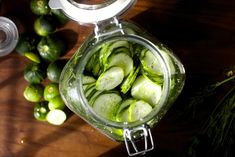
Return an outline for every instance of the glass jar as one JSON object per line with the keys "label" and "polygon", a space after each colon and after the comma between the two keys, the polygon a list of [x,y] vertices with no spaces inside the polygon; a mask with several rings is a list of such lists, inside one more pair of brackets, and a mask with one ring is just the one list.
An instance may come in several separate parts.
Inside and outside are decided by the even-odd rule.
{"label": "glass jar", "polygon": [[[118,20],[118,16],[134,4],[135,0],[126,0],[94,1],[88,4],[81,4],[77,1],[69,0],[50,0],[49,4],[51,8],[57,9],[61,9],[71,18],[83,24],[91,23],[95,25],[94,31],[81,46],[68,62],[62,72],[60,80],[60,92],[67,107],[94,127],[110,138],[117,141],[124,141],[129,155],[131,156],[139,154],[143,154],[154,149],[153,139],[151,133],[151,129],[158,123],[181,92],[184,85],[185,75],[184,67],[180,61],[172,51],[135,24],[129,22]],[[135,142],[141,139],[144,141],[144,148],[139,148]]]}
{"label": "glass jar", "polygon": [[18,30],[14,22],[8,18],[1,16],[0,17],[0,57],[5,56],[12,52],[16,46],[18,41],[19,36],[18,34]]}

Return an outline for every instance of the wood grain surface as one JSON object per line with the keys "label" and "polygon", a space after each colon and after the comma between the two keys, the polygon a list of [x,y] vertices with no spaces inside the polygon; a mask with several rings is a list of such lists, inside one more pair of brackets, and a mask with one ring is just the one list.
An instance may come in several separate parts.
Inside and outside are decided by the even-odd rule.
{"label": "wood grain surface", "polygon": [[[147,30],[155,37],[162,42],[170,47],[181,60],[185,66],[187,76],[185,87],[181,95],[177,101],[158,125],[152,130],[155,144],[155,150],[145,156],[154,156],[165,157],[169,154],[180,153],[184,151],[190,138],[195,134],[198,125],[186,120],[176,117],[174,111],[180,108],[183,103],[184,96],[194,88],[199,85],[203,85],[220,77],[222,69],[235,64],[235,1],[230,0],[149,0],[138,0],[136,4],[123,17],[123,19],[134,21]],[[29,61],[13,51],[10,55],[0,58],[0,157],[108,157],[123,157],[127,155],[124,145],[111,140],[93,128],[77,116],[73,115],[61,126],[53,126],[47,123],[36,121],[33,116],[33,104],[26,101],[22,95],[23,91],[27,84],[23,77],[23,70]],[[35,18],[30,11],[29,6],[29,0],[3,0],[0,9],[0,16],[5,16],[13,19],[16,23],[20,32],[32,30],[32,23]],[[92,27],[82,26],[73,21],[70,21],[60,30],[66,39],[69,50],[64,58],[70,58],[92,30]]]}

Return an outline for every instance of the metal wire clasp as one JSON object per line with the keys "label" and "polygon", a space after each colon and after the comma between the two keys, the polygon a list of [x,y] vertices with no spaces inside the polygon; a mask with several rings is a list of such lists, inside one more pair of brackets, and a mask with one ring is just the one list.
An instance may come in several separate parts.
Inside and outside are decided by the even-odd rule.
{"label": "metal wire clasp", "polygon": [[[98,41],[101,37],[114,34],[115,33],[119,33],[124,34],[124,32],[122,26],[122,25],[116,17],[114,17],[106,21],[104,21],[100,23],[96,23],[95,26],[94,30],[95,36],[95,37]],[[113,29],[110,29],[111,28]]]}
{"label": "metal wire clasp", "polygon": [[[128,128],[124,129],[124,134],[123,134],[126,147],[127,151],[129,155],[129,156],[133,156],[143,154],[150,151],[154,149],[154,145],[153,140],[151,133],[151,131],[149,127],[145,125],[140,126],[135,128],[129,129]],[[143,148],[139,148],[137,144],[136,136],[140,136],[140,140],[142,136],[143,137],[142,139],[144,143]]]}

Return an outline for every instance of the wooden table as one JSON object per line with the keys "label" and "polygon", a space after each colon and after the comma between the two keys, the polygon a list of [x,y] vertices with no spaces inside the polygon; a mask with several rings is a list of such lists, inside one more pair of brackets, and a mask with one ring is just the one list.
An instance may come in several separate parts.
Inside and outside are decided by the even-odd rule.
{"label": "wooden table", "polygon": [[[153,131],[156,149],[147,156],[166,156],[166,154],[179,153],[183,151],[189,140],[195,132],[195,128],[188,122],[184,119],[176,118],[174,112],[182,101],[185,94],[189,92],[195,87],[217,79],[221,74],[221,70],[235,63],[235,1],[213,0],[199,0],[195,1],[179,0],[139,0],[136,4],[123,18],[131,20],[139,24],[161,41],[170,47],[179,57],[185,66],[187,75],[185,87],[177,102],[157,126]],[[50,156],[63,157],[115,157],[128,156],[123,145],[109,139],[93,128],[77,116],[73,115],[61,126],[53,126],[43,122],[36,121],[33,116],[33,104],[26,101],[22,94],[24,89],[27,84],[23,77],[23,69],[29,61],[25,58],[13,52],[10,55],[0,58],[0,157],[46,157]],[[20,33],[32,28],[32,22],[35,17],[29,10],[29,0],[5,0],[1,6],[0,15],[9,17],[15,20],[19,27]],[[75,21],[71,21],[61,29],[66,33],[69,49],[66,57],[70,58],[85,39],[92,29],[79,25]],[[23,23],[25,27],[20,26]]]}

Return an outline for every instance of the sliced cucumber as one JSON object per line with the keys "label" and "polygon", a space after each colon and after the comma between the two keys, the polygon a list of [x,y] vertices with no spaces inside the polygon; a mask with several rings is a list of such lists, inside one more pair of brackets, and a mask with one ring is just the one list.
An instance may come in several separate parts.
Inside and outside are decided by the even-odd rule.
{"label": "sliced cucumber", "polygon": [[125,47],[118,47],[120,48],[116,48],[113,52],[114,54],[121,53],[125,53],[131,57],[133,56],[133,53],[129,48]]}
{"label": "sliced cucumber", "polygon": [[162,90],[161,85],[154,83],[149,79],[148,78],[143,76],[144,75],[140,75],[135,81],[131,89],[131,94],[134,98],[146,101],[148,103],[153,106],[156,106],[158,103],[162,94]]}
{"label": "sliced cucumber", "polygon": [[89,89],[84,92],[86,97],[88,97],[86,98],[90,97],[90,95],[92,95],[97,91],[95,85],[94,83],[94,85],[89,88]]}
{"label": "sliced cucumber", "polygon": [[62,99],[60,95],[59,95],[55,97],[50,100],[48,104],[48,108],[51,110],[58,109],[63,110],[65,107],[64,101]]}
{"label": "sliced cucumber", "polygon": [[129,122],[130,121],[129,118],[130,113],[129,112],[129,108],[126,109],[116,115],[116,121],[119,122]]}
{"label": "sliced cucumber", "polygon": [[49,123],[55,125],[59,125],[63,124],[67,117],[64,111],[57,109],[53,110],[52,110],[48,112],[46,119]]}
{"label": "sliced cucumber", "polygon": [[[170,68],[171,74],[175,74],[176,68],[175,70],[175,66],[172,60],[173,60],[172,56],[169,54],[171,54],[169,50],[168,49],[163,47],[159,47],[159,49],[163,55],[166,59]],[[168,55],[167,53],[168,51]]]}
{"label": "sliced cucumber", "polygon": [[99,95],[103,93],[103,91],[100,91],[96,90],[95,93],[93,93],[87,96],[87,99],[90,106],[94,106],[93,105],[96,99]]}
{"label": "sliced cucumber", "polygon": [[125,100],[120,104],[120,105],[118,109],[117,113],[121,113],[122,112],[126,109],[133,103],[137,100],[130,98]]}
{"label": "sliced cucumber", "polygon": [[160,64],[158,60],[154,54],[149,50],[147,49],[143,49],[145,50],[141,51],[140,58],[140,60],[144,70],[148,71],[150,73],[161,75],[163,74]]}
{"label": "sliced cucumber", "polygon": [[113,89],[119,85],[123,80],[124,76],[124,72],[122,68],[118,67],[112,67],[106,71],[102,74],[101,74],[96,82],[96,89],[99,90],[103,91],[104,90],[109,90]]}
{"label": "sliced cucumber", "polygon": [[126,122],[128,121],[129,113],[128,109],[132,103],[133,103],[137,100],[131,98],[130,99],[124,100],[120,105],[118,109],[117,114],[116,120],[119,122],[123,122],[126,121]]}
{"label": "sliced cucumber", "polygon": [[102,65],[106,66],[108,58],[113,52],[116,48],[124,47],[129,48],[129,42],[125,40],[119,40],[121,41],[117,41],[110,43],[112,44],[108,44],[104,45],[100,52],[100,61],[102,64]]}
{"label": "sliced cucumber", "polygon": [[147,115],[152,111],[152,106],[146,102],[142,100],[138,100],[140,101],[137,101],[131,104],[130,108],[129,109],[129,121],[131,122],[136,121],[140,119],[145,117]]}
{"label": "sliced cucumber", "polygon": [[90,89],[94,87],[96,83],[95,82],[93,83],[83,85],[83,88],[85,94],[89,89]]}
{"label": "sliced cucumber", "polygon": [[121,91],[123,94],[127,93],[132,86],[132,85],[134,82],[139,72],[140,67],[136,67],[138,68],[133,68],[133,69],[127,77],[126,77],[121,86]]}
{"label": "sliced cucumber", "polygon": [[109,46],[109,50],[112,51],[117,48],[122,47],[130,48],[129,47],[129,42],[126,40],[119,40],[114,42]]}
{"label": "sliced cucumber", "polygon": [[88,84],[96,82],[96,79],[94,77],[86,75],[82,75],[82,84],[85,85],[83,84]]}
{"label": "sliced cucumber", "polygon": [[101,71],[102,68],[100,64],[99,63],[95,63],[97,64],[94,64],[92,71],[93,75],[95,76],[99,76],[100,73],[102,73],[102,69]]}
{"label": "sliced cucumber", "polygon": [[109,57],[108,68],[113,66],[117,66],[122,68],[124,71],[124,76],[127,76],[133,69],[133,61],[132,59],[128,54],[124,53],[120,53],[112,55]]}
{"label": "sliced cucumber", "polygon": [[93,107],[94,111],[101,116],[110,120],[115,120],[116,114],[118,108],[120,103],[122,100],[121,96],[115,93],[105,93],[107,94],[102,94],[98,96],[94,102]]}
{"label": "sliced cucumber", "polygon": [[94,53],[92,57],[91,57],[86,65],[85,69],[90,72],[95,76],[99,76],[97,75],[99,74],[101,70],[101,66],[99,61],[100,51],[98,51]]}
{"label": "sliced cucumber", "polygon": [[152,73],[148,71],[145,71],[141,65],[141,71],[142,75],[147,77],[152,81],[158,84],[163,84],[164,80],[164,79],[163,75],[155,74],[157,73]]}

